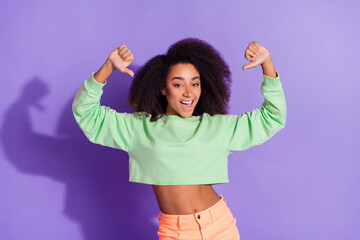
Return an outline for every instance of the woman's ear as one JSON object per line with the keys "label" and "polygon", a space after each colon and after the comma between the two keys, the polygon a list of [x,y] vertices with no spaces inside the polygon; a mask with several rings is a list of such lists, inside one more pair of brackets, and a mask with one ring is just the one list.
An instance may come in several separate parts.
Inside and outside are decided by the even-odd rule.
{"label": "woman's ear", "polygon": [[166,90],[167,89],[163,88],[162,87],[161,92],[165,97],[166,93]]}

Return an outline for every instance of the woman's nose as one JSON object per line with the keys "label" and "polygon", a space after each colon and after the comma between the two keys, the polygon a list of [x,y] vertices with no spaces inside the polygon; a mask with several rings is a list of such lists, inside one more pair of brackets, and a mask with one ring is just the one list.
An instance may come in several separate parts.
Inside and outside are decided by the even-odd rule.
{"label": "woman's nose", "polygon": [[186,86],[183,94],[183,95],[187,97],[191,97],[193,94],[191,88],[187,87]]}

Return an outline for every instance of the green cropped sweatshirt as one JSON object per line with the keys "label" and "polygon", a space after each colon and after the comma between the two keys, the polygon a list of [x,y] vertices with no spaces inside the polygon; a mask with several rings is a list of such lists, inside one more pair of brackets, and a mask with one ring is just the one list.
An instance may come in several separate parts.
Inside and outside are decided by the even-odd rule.
{"label": "green cropped sweatshirt", "polygon": [[164,115],[155,122],[150,122],[150,117],[140,116],[127,112],[120,113],[106,106],[100,105],[100,100],[106,81],[103,85],[95,80],[93,71],[90,79],[84,81],[74,98],[72,108],[75,119],[88,139],[94,143],[126,151],[129,156],[129,181],[133,182],[156,185],[168,185],[217,184],[229,182],[228,175],[228,155],[235,151],[241,151],[262,143],[268,140],[285,126],[286,118],[286,104],[279,73],[276,70],[277,78],[272,78],[263,74],[264,80],[261,85],[261,89],[264,100],[262,107],[239,115],[227,115],[219,114],[211,115],[204,113],[200,116],[194,116],[188,119],[178,115]]}

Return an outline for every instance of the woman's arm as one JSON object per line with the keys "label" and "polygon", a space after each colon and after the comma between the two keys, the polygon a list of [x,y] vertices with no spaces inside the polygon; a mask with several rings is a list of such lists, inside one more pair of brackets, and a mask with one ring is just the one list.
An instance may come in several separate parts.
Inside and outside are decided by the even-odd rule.
{"label": "woman's arm", "polygon": [[229,153],[236,151],[241,151],[256,145],[261,144],[269,139],[284,127],[286,123],[286,119],[287,111],[285,98],[279,74],[275,69],[268,50],[267,50],[256,42],[251,42],[245,52],[245,58],[252,62],[242,67],[244,69],[255,67],[261,64],[263,71],[263,76],[264,80],[261,86],[262,95],[264,96],[264,101],[261,108],[258,108],[250,112],[246,112],[238,116],[236,115],[228,115],[225,117],[226,123],[224,124],[229,131],[227,136],[228,140],[228,149]]}
{"label": "woman's arm", "polygon": [[133,72],[126,68],[133,60],[133,54],[123,45],[112,52],[107,60],[97,73],[93,72],[90,78],[84,82],[76,94],[72,106],[74,116],[79,126],[87,137],[91,142],[127,151],[129,151],[134,132],[135,126],[134,127],[135,117],[129,113],[119,113],[109,107],[100,105],[100,99],[103,92],[103,88],[106,84],[106,80],[115,68],[117,68],[122,72],[126,73],[133,76]]}

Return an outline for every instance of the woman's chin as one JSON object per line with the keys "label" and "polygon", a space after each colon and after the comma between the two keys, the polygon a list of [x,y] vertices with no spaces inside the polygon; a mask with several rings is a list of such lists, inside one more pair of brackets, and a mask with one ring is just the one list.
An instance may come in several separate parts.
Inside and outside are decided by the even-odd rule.
{"label": "woman's chin", "polygon": [[181,116],[185,118],[189,118],[193,117],[192,113],[194,112],[189,112],[191,113],[180,113]]}

